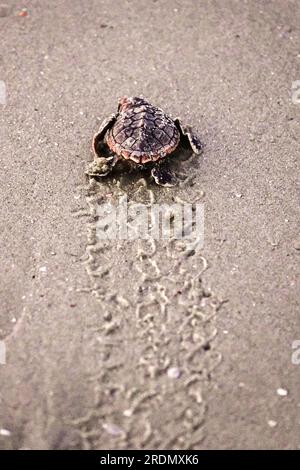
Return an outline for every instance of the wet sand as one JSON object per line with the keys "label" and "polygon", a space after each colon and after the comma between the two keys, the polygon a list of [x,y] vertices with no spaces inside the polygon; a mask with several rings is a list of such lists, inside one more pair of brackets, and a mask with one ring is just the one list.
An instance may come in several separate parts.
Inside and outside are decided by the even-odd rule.
{"label": "wet sand", "polygon": [[[144,1],[122,2],[65,0],[48,3],[35,0],[26,5],[11,0],[1,11],[0,79],[5,82],[7,93],[6,106],[0,104],[1,172],[1,289],[0,334],[6,348],[6,364],[0,364],[0,447],[17,449],[196,448],[284,448],[299,448],[300,403],[299,398],[300,366],[292,363],[292,342],[300,339],[299,302],[299,105],[292,100],[292,83],[300,79],[299,36],[300,7],[297,1],[248,2],[224,1]],[[205,145],[203,155],[181,162],[181,170],[189,178],[176,189],[155,188],[149,179],[113,177],[100,184],[87,181],[83,171],[91,157],[91,139],[102,118],[114,112],[120,95],[141,95],[196,129]],[[205,241],[202,249],[187,257],[184,245],[168,242],[98,242],[95,233],[95,214],[100,202],[114,201],[126,193],[130,202],[198,201],[205,204]]]}

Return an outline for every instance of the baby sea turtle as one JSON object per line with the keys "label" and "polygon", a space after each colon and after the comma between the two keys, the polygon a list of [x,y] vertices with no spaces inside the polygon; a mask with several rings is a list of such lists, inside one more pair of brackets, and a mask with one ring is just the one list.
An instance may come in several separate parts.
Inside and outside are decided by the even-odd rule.
{"label": "baby sea turtle", "polygon": [[106,176],[120,159],[130,160],[133,164],[142,168],[149,167],[156,183],[165,186],[175,186],[176,180],[168,167],[166,157],[174,151],[182,138],[186,138],[194,153],[200,154],[202,147],[200,140],[194,135],[190,129],[183,127],[178,119],[173,120],[160,109],[152,105],[144,99],[137,97],[123,97],[119,102],[117,113],[104,120],[101,125],[93,140],[94,161],[88,166],[86,173],[93,177]]}

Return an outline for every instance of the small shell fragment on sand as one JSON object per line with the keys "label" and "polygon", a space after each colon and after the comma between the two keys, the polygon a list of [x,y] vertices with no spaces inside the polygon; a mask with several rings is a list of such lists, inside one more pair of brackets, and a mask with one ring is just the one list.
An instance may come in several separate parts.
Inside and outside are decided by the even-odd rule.
{"label": "small shell fragment on sand", "polygon": [[268,423],[269,427],[273,428],[277,426],[277,422],[274,420],[268,420]]}
{"label": "small shell fragment on sand", "polygon": [[23,17],[27,17],[29,15],[28,12],[27,8],[23,8],[18,12],[18,16]]}
{"label": "small shell fragment on sand", "polygon": [[168,377],[172,379],[178,379],[180,377],[181,373],[180,369],[177,367],[170,367],[169,369],[168,367],[167,373]]}
{"label": "small shell fragment on sand", "polygon": [[111,423],[104,423],[102,426],[105,431],[109,434],[113,436],[120,436],[124,434],[124,432],[120,427],[115,424]]}
{"label": "small shell fragment on sand", "polygon": [[277,390],[277,394],[280,396],[286,396],[288,395],[288,391],[286,389],[282,388],[278,388]]}
{"label": "small shell fragment on sand", "polygon": [[294,249],[298,251],[300,251],[300,236],[298,239],[294,240],[293,245]]}
{"label": "small shell fragment on sand", "polygon": [[12,434],[11,433],[9,430],[2,428],[0,430],[0,436],[8,437]]}

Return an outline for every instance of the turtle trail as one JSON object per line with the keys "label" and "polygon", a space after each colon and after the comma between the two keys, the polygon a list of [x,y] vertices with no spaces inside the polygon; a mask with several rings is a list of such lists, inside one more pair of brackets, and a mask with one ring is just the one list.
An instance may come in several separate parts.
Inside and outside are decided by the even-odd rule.
{"label": "turtle trail", "polygon": [[209,386],[211,373],[220,361],[220,356],[216,350],[214,340],[216,336],[216,314],[219,304],[213,293],[203,285],[203,276],[208,264],[199,249],[190,250],[185,240],[98,240],[96,231],[97,217],[97,207],[104,202],[111,202],[126,194],[130,205],[134,203],[152,204],[202,200],[203,194],[196,196],[188,177],[179,187],[162,191],[156,188],[150,189],[144,179],[126,184],[126,193],[122,184],[115,181],[103,182],[90,181],[87,202],[91,217],[88,227],[87,258],[84,264],[90,279],[89,289],[99,305],[98,314],[90,319],[89,328],[90,339],[93,343],[98,366],[90,380],[94,387],[94,400],[88,413],[71,422],[81,437],[82,448],[88,449],[115,448],[122,449],[137,448],[176,449],[199,448],[204,437],[205,416],[206,412],[205,393]]}

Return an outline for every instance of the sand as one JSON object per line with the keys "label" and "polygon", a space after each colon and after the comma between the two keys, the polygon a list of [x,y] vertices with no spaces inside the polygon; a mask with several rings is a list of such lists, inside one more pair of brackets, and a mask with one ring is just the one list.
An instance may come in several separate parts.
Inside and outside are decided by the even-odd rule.
{"label": "sand", "polygon": [[[299,303],[299,103],[293,97],[293,82],[300,79],[299,35],[300,13],[298,1],[136,1],[56,0],[49,3],[35,0],[27,3],[12,1],[1,7],[0,79],[6,84],[6,105],[0,103],[1,169],[1,293],[0,336],[6,351],[6,364],[0,364],[0,448],[10,449],[124,449],[299,448],[300,366],[292,362],[292,343],[300,338]],[[155,188],[151,182],[117,175],[101,183],[90,183],[83,172],[91,157],[91,139],[102,118],[115,111],[120,95],[141,95],[196,129],[205,145],[203,155],[182,162],[181,170],[190,178],[178,188]],[[205,237],[203,249],[188,257],[179,242],[98,241],[95,232],[95,213],[100,202],[113,202],[126,193],[131,202],[169,203],[177,199],[205,203]]]}

